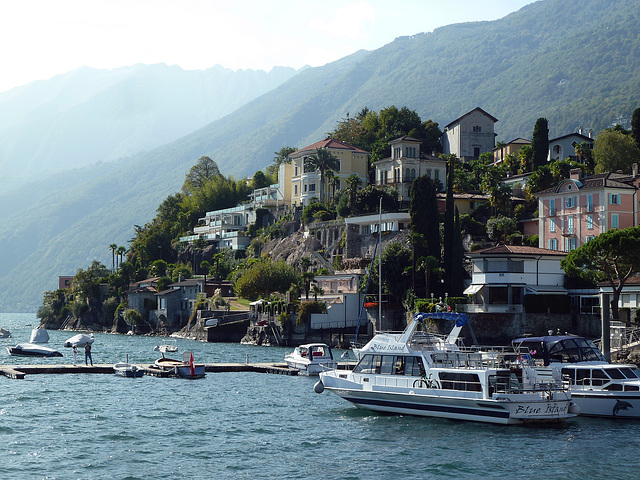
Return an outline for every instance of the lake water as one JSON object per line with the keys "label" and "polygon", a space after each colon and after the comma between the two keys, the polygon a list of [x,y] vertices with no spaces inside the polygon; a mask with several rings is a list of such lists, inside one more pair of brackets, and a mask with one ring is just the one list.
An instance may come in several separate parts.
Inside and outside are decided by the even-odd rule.
{"label": "lake water", "polygon": [[[383,415],[356,408],[327,391],[320,395],[313,393],[314,378],[248,373],[208,373],[205,379],[191,381],[150,377],[129,379],[103,374],[27,375],[23,381],[0,377],[0,478],[5,479],[318,479],[483,479],[488,478],[533,479],[636,478],[640,448],[640,422],[577,418],[560,427],[499,426],[414,417]],[[176,339],[180,352],[191,349],[197,362],[244,362],[248,353],[250,362],[280,362],[288,349],[227,344],[212,344]],[[160,338],[97,334],[93,350],[94,363],[114,363],[126,358],[136,363],[150,363],[158,357],[152,347],[163,342]],[[13,339],[0,339],[0,347],[28,341],[32,326],[38,325],[34,314],[0,314],[0,326],[11,330]],[[65,357],[51,359],[10,357],[2,347],[0,363],[72,363],[71,351],[61,346],[74,332],[49,331],[49,346],[59,349]]]}

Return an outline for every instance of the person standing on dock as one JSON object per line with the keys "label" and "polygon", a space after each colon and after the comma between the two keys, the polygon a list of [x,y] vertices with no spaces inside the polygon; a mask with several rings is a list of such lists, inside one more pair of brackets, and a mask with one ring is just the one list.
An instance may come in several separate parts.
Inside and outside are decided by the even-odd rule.
{"label": "person standing on dock", "polygon": [[73,345],[73,349],[72,347],[73,353],[73,365],[76,366],[77,366],[77,349],[76,345]]}
{"label": "person standing on dock", "polygon": [[88,341],[85,345],[85,364],[88,365],[89,360],[91,364],[92,367],[93,365],[91,353],[91,346],[89,342]]}

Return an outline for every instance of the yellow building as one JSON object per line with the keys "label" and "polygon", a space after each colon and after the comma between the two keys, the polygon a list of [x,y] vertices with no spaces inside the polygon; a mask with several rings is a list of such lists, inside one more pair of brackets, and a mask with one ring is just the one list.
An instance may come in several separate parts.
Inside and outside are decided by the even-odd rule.
{"label": "yellow building", "polygon": [[354,174],[359,176],[363,186],[368,184],[368,176],[369,152],[340,141],[328,137],[323,140],[293,152],[288,158],[292,161],[288,164],[282,163],[279,172],[279,180],[280,190],[284,203],[291,206],[307,206],[311,200],[320,198],[321,178],[320,172],[315,170],[311,171],[305,165],[305,160],[316,153],[318,149],[325,148],[339,160],[339,170],[334,172],[336,182],[329,182],[325,175],[325,187],[324,198],[329,200],[335,192],[345,187],[347,178]]}

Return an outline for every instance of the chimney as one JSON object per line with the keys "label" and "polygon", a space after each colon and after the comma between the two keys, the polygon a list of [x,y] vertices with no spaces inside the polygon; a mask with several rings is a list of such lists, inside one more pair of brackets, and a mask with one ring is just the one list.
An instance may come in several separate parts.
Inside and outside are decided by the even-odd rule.
{"label": "chimney", "polygon": [[589,138],[593,138],[593,131],[594,130],[590,129],[588,131],[588,136]]}
{"label": "chimney", "polygon": [[633,163],[632,166],[632,177],[634,177],[634,178],[638,176],[638,165],[637,163]]}
{"label": "chimney", "polygon": [[583,133],[583,127],[581,124],[578,128],[578,132],[581,136]]}
{"label": "chimney", "polygon": [[579,168],[573,168],[575,169],[571,169],[569,173],[570,175],[570,179],[580,181],[581,177],[581,172],[583,171]]}

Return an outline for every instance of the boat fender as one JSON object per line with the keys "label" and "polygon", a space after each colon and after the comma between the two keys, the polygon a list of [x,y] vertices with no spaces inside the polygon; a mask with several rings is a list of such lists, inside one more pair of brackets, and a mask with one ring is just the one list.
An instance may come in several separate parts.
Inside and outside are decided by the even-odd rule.
{"label": "boat fender", "polygon": [[322,381],[318,381],[315,385],[314,387],[314,391],[319,394],[323,392],[324,390],[324,386]]}
{"label": "boat fender", "polygon": [[576,403],[572,402],[570,402],[568,410],[568,413],[578,415],[580,414],[580,408]]}

